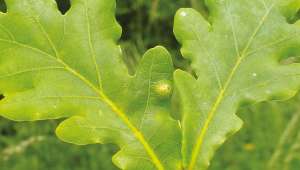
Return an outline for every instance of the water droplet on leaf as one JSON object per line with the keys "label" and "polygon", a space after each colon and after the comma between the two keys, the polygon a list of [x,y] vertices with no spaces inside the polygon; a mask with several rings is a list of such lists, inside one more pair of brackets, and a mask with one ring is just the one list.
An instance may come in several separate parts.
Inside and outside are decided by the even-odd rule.
{"label": "water droplet on leaf", "polygon": [[184,17],[187,16],[187,13],[183,11],[183,12],[180,13],[180,15]]}

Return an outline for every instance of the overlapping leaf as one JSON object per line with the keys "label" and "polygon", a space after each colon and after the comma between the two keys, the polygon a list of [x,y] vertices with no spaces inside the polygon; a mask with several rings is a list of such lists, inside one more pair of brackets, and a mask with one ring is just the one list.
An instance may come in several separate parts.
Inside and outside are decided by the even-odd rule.
{"label": "overlapping leaf", "polygon": [[120,48],[115,44],[121,33],[120,26],[116,23],[114,15],[115,9],[115,0],[73,0],[71,9],[64,15],[59,12],[54,0],[7,0],[8,13],[0,15],[0,91],[5,97],[0,103],[0,114],[8,118],[19,121],[24,120],[28,121],[70,117],[58,126],[57,133],[62,140],[78,144],[103,143],[115,143],[120,147],[120,151],[115,155],[113,160],[116,165],[122,169],[138,170],[143,169],[177,169],[181,168],[180,151],[180,136],[178,123],[169,117],[169,101],[172,85],[172,75],[173,69],[169,54],[161,46],[147,51],[135,77],[129,76],[120,56]]}
{"label": "overlapping leaf", "polygon": [[207,168],[216,148],[226,140],[227,136],[233,134],[241,128],[242,122],[236,115],[237,108],[242,104],[258,102],[273,99],[281,100],[293,96],[298,90],[300,83],[300,65],[296,63],[287,64],[287,58],[297,57],[300,53],[299,23],[289,24],[287,18],[292,17],[299,8],[299,1],[295,0],[205,0],[210,13],[209,22],[195,10],[189,9],[180,9],[175,18],[175,33],[177,38],[183,46],[182,51],[183,56],[191,61],[191,65],[197,77],[197,80],[187,73],[180,71],[175,72],[175,81],[181,97],[183,110],[182,126],[183,130],[182,153],[184,167],[189,170],[202,170]]}

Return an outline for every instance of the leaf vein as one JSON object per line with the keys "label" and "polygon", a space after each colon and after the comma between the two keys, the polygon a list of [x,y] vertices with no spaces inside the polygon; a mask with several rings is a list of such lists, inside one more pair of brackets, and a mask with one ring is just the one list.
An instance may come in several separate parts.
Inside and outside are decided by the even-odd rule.
{"label": "leaf vein", "polygon": [[27,69],[11,73],[10,73],[3,75],[0,76],[0,79],[9,77],[14,76],[21,74],[32,72],[35,72],[45,70],[51,70],[64,69],[64,67],[41,67],[39,68],[35,68]]}
{"label": "leaf vein", "polygon": [[265,22],[273,8],[275,4],[275,2],[265,13],[260,20],[258,24],[258,25],[249,39],[245,47],[242,52],[240,57],[238,56],[236,62],[227,79],[223,89],[220,91],[211,109],[208,114],[208,116],[205,122],[203,127],[200,131],[196,141],[196,143],[193,149],[191,160],[188,168],[189,170],[193,170],[195,168],[198,156],[202,148],[202,145],[210,124],[214,117],[215,113],[216,112],[224,97],[225,93],[230,85],[233,78],[241,63],[247,56],[246,54],[248,49],[249,49],[257,34]]}
{"label": "leaf vein", "polygon": [[86,1],[84,1],[85,9],[84,7],[85,11],[86,23],[87,27],[88,37],[88,42],[91,53],[91,57],[94,65],[97,76],[97,80],[99,88],[102,89],[101,73],[100,72],[98,64],[96,58],[95,48],[94,48],[92,40],[91,31],[90,20],[88,12],[87,7]]}

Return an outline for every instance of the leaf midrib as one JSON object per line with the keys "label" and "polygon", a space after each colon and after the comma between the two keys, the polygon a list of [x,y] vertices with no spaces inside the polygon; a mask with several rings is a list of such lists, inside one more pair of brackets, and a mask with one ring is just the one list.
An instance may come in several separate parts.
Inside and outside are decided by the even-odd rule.
{"label": "leaf midrib", "polygon": [[152,160],[152,163],[156,166],[158,170],[163,170],[165,169],[158,157],[145,138],[140,130],[134,126],[124,112],[112,101],[106,96],[104,92],[100,90],[96,87],[87,79],[82,75],[75,70],[62,60],[59,53],[50,37],[40,22],[34,18],[40,28],[42,33],[46,38],[53,51],[55,52],[55,56],[41,49],[13,40],[0,39],[2,41],[4,41],[12,43],[20,46],[26,48],[36,51],[49,57],[50,57],[59,63],[63,65],[66,70],[82,81],[88,86],[96,92],[96,94],[101,98],[98,100],[101,100],[109,106],[118,116],[123,122],[131,131],[136,138],[143,146],[148,155]]}
{"label": "leaf midrib", "polygon": [[112,101],[104,94],[104,92],[98,89],[89,81],[83,76],[79,73],[77,72],[67,65],[61,60],[61,62],[66,68],[66,69],[76,77],[77,77],[80,79],[93,89],[101,99],[101,100],[109,106],[111,107],[112,111],[114,111],[125,124],[126,125],[127,125],[134,135],[140,142],[143,146],[155,165],[159,170],[164,170],[164,168],[153,149],[151,147],[141,132],[131,123],[129,119],[123,111]]}
{"label": "leaf midrib", "polygon": [[191,160],[188,167],[188,170],[192,170],[194,169],[196,165],[197,159],[201,151],[203,142],[211,122],[212,121],[217,110],[219,106],[222,102],[224,98],[224,96],[227,90],[230,85],[233,78],[240,65],[244,59],[248,56],[247,52],[255,38],[257,34],[265,22],[267,18],[272,10],[275,4],[273,4],[266,12],[260,20],[259,24],[258,25],[249,39],[245,47],[242,51],[241,56],[237,51],[237,60],[227,79],[226,79],[224,87],[220,91],[213,105],[208,114],[208,116],[205,122],[203,127],[200,131],[198,136],[196,140],[197,143],[194,146],[192,150],[192,155]]}

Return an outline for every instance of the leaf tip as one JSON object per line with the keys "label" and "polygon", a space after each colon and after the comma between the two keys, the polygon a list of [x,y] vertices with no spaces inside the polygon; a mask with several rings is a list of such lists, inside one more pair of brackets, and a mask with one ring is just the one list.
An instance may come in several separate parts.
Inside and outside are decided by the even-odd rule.
{"label": "leaf tip", "polygon": [[168,51],[165,47],[161,46],[156,46],[152,48],[147,51],[145,55],[155,53],[159,53],[163,55],[164,56],[170,56],[170,55]]}
{"label": "leaf tip", "polygon": [[174,78],[175,82],[180,81],[178,80],[184,79],[195,80],[196,82],[196,78],[192,75],[185,71],[178,69],[176,70],[175,70],[174,74]]}
{"label": "leaf tip", "polygon": [[144,55],[141,63],[152,63],[148,61],[151,60],[156,60],[156,62],[162,63],[166,63],[170,66],[167,67],[172,67],[172,71],[173,69],[173,65],[172,58],[170,54],[166,48],[162,46],[156,46],[156,47],[149,49]]}

